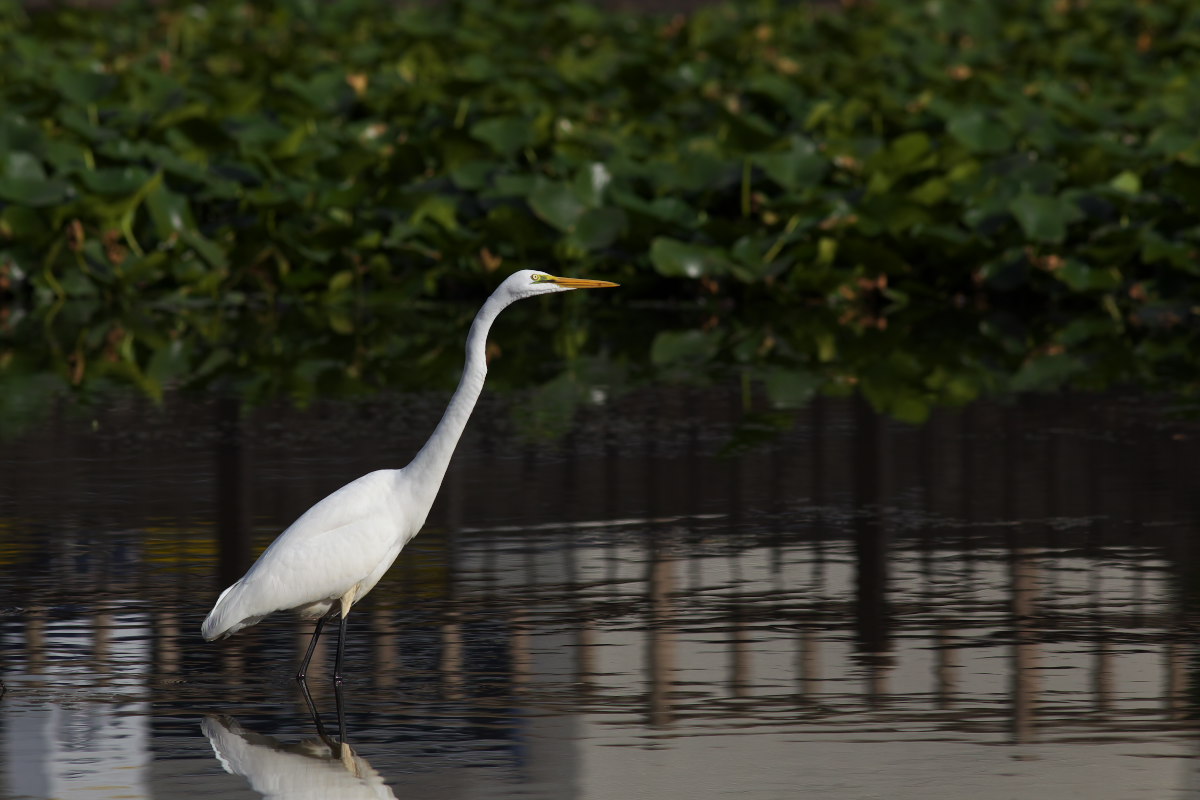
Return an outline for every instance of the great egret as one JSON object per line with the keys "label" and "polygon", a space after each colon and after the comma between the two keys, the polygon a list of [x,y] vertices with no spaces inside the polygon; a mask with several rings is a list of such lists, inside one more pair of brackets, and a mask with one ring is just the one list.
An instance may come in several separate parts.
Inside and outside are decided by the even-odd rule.
{"label": "great egret", "polygon": [[334,680],[341,680],[347,617],[352,606],[370,591],[397,558],[403,546],[422,529],[441,484],[454,449],[482,390],[487,370],[485,350],[488,331],[499,313],[514,301],[538,295],[572,290],[618,286],[606,281],[558,277],[523,269],[504,280],[478,311],[467,336],[464,372],[447,408],[428,441],[405,468],[373,471],[347,484],[315,504],[274,540],[242,578],[224,590],[201,627],[202,636],[209,641],[233,634],[276,611],[297,610],[303,618],[317,619],[313,635],[296,677],[303,682],[324,623],[341,612]]}

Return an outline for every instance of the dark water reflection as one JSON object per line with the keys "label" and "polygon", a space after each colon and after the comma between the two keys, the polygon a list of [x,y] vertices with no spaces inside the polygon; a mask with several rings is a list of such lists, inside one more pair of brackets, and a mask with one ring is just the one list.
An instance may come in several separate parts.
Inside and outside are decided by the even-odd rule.
{"label": "dark water reflection", "polygon": [[[599,403],[561,438],[540,439],[520,399],[490,399],[473,423],[429,526],[351,619],[345,750],[322,740],[291,677],[309,628],[281,617],[215,646],[201,642],[197,630],[223,579],[294,516],[330,489],[370,469],[403,462],[440,414],[441,398],[401,398],[260,411],[242,419],[224,403],[170,403],[164,412],[121,401],[94,412],[54,409],[42,428],[7,444],[0,467],[0,671],[8,691],[0,702],[2,797],[710,797],[736,793],[749,797],[1173,797],[1200,794],[1196,717],[1200,680],[1196,633],[1197,430],[1140,401],[1068,397],[944,412],[919,429],[887,423],[853,400],[822,400],[796,416],[795,426],[771,443],[718,455],[744,431],[746,402],[735,389],[661,389]],[[313,692],[327,729],[337,730],[326,652],[317,655]]]}

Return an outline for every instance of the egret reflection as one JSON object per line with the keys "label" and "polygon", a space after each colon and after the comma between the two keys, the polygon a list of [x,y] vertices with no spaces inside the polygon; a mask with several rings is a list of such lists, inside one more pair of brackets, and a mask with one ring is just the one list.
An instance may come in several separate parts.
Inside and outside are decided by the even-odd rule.
{"label": "egret reflection", "polygon": [[225,715],[209,715],[202,721],[202,730],[212,748],[216,758],[226,772],[246,778],[251,788],[266,798],[306,798],[383,799],[396,797],[381,775],[345,741],[344,711],[339,697],[338,714],[341,739],[336,741],[327,734],[308,694],[305,693],[317,732],[317,737],[290,744],[246,728],[233,717]]}

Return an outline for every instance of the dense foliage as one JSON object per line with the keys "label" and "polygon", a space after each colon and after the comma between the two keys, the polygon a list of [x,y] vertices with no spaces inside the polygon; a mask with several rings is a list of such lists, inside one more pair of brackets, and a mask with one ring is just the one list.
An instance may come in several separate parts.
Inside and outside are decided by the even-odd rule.
{"label": "dense foliage", "polygon": [[[48,375],[77,385],[115,374],[157,395],[166,383],[231,377],[291,391],[406,380],[443,352],[452,376],[466,310],[449,318],[413,311],[417,300],[481,294],[493,274],[525,266],[623,281],[629,297],[699,304],[702,316],[630,320],[593,312],[552,341],[567,355],[602,326],[613,359],[686,370],[715,361],[748,365],[778,405],[801,402],[814,391],[860,388],[878,407],[919,420],[931,403],[969,400],[982,391],[1135,381],[1194,389],[1200,188],[1200,9],[1188,0],[974,0],[824,4],[739,2],[673,18],[611,13],[584,2],[470,0],[400,7],[368,1],[219,2],[28,13],[0,4],[0,375],[9,382]],[[529,325],[529,351],[546,339],[556,317]],[[403,326],[379,309],[409,308]]]}

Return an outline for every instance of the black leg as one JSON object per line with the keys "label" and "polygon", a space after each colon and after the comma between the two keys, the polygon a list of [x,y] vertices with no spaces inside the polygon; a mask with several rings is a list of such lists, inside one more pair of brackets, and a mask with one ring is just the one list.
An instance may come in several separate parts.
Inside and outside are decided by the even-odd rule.
{"label": "black leg", "polygon": [[338,717],[339,735],[339,740],[342,745],[346,745],[347,736],[343,694],[342,684],[338,682],[334,684],[337,716]]}
{"label": "black leg", "polygon": [[[313,634],[307,651],[296,676],[296,680],[302,682],[306,681],[306,673],[311,659],[315,650],[319,636],[326,621],[331,618],[336,611],[336,607],[317,620]],[[339,663],[340,661],[340,643],[339,645]]]}
{"label": "black leg", "polygon": [[339,685],[342,681],[344,645],[347,633],[347,626],[348,614],[344,613],[341,617],[334,675],[334,682]]}

